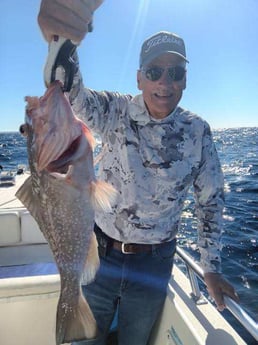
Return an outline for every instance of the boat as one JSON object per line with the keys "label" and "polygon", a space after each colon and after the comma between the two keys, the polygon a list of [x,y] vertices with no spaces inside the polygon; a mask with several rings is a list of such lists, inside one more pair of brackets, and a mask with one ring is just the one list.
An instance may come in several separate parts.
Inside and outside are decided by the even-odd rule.
{"label": "boat", "polygon": [[16,179],[16,173],[14,173],[11,171],[0,171],[0,186],[4,186],[15,185]]}
{"label": "boat", "polygon": [[[37,224],[25,207],[15,197],[15,192],[28,176],[30,172],[23,172],[16,176],[15,184],[3,185],[0,189],[0,272],[5,271],[5,277],[0,278],[0,344],[9,345],[55,345],[55,322],[56,310],[60,289],[60,280],[55,266],[53,257],[46,241],[39,229]],[[200,289],[200,284],[203,279],[203,271],[198,265],[182,248],[178,247],[175,261],[167,291],[167,295],[164,307],[151,335],[149,345],[213,345],[217,344],[234,345],[244,345],[258,344],[258,333],[257,324],[241,306],[229,298],[225,297],[227,309],[238,321],[250,336],[253,342],[247,341],[238,333]],[[37,270],[36,275],[26,275],[36,267],[44,268],[49,266],[54,270],[51,274],[42,274],[42,270]],[[116,325],[114,319],[108,344],[115,344]],[[18,276],[9,273],[13,271],[19,272]]]}

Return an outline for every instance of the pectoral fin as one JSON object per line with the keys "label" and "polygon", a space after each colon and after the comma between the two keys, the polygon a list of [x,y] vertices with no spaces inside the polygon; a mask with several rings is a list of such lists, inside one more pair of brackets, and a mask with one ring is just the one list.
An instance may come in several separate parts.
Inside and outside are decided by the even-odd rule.
{"label": "pectoral fin", "polygon": [[23,184],[18,190],[15,195],[22,203],[28,210],[33,217],[37,220],[38,218],[38,209],[39,211],[38,203],[38,199],[33,192],[32,185],[32,178],[30,175]]}

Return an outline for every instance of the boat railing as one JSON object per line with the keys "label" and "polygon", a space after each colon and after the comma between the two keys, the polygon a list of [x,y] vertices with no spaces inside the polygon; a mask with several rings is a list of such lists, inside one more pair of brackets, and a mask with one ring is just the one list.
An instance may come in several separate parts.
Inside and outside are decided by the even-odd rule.
{"label": "boat railing", "polygon": [[[177,246],[176,255],[182,260],[185,265],[191,285],[192,291],[192,297],[196,304],[200,304],[205,303],[199,284],[200,279],[204,284],[204,273],[201,267],[181,248]],[[224,296],[224,301],[228,310],[243,326],[258,342],[258,325],[246,311],[237,303],[227,296]]]}

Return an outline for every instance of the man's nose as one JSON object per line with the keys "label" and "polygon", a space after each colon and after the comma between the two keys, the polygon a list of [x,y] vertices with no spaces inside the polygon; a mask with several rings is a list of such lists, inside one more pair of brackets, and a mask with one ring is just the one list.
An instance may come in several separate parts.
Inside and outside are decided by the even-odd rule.
{"label": "man's nose", "polygon": [[159,80],[159,83],[162,84],[171,84],[173,83],[173,79],[170,76],[168,72],[168,70],[165,70],[162,74]]}

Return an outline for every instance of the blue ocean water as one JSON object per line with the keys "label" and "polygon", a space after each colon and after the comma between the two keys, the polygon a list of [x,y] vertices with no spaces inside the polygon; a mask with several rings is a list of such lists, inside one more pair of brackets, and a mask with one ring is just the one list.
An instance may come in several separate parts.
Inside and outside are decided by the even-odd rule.
{"label": "blue ocean water", "polygon": [[[225,180],[225,198],[224,221],[222,241],[222,266],[223,272],[228,279],[236,288],[242,303],[257,321],[258,315],[258,127],[241,128],[214,130],[213,135],[217,150],[220,158]],[[182,230],[179,235],[180,244],[188,250],[192,256],[198,257],[198,251],[196,250],[197,238],[196,233],[197,223],[193,221],[194,205],[193,199],[190,195],[182,219]]]}
{"label": "blue ocean water", "polygon": [[[225,276],[235,287],[240,297],[241,304],[248,313],[257,321],[258,315],[258,127],[253,127],[249,128],[234,128],[214,130],[213,134],[217,149],[221,162],[225,178],[225,190],[226,202],[224,214],[224,231],[222,239],[222,262],[223,272]],[[6,133],[2,132],[0,135],[0,164],[4,170],[16,170],[19,164],[23,164],[27,165],[27,155],[25,139],[18,133]],[[193,219],[193,208],[194,204],[193,199],[190,195],[187,201],[184,213],[182,219],[182,228],[179,235],[179,243],[185,249],[194,257],[198,257],[196,229],[196,223]]]}

